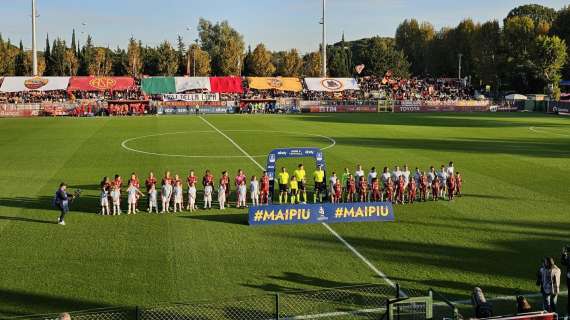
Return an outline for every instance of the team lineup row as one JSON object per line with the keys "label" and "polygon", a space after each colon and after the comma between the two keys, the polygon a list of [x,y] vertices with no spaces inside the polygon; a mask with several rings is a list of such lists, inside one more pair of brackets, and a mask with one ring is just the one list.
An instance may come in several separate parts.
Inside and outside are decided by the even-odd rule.
{"label": "team lineup row", "polygon": [[[427,173],[416,168],[413,176],[406,164],[402,169],[397,165],[392,172],[386,166],[380,174],[373,166],[367,176],[361,165],[357,165],[354,175],[347,167],[340,177],[334,171],[327,181],[324,169],[318,165],[312,176],[314,184],[313,195],[313,203],[323,202],[326,197],[333,203],[348,202],[370,202],[386,201],[398,204],[413,203],[417,200],[421,201],[447,199],[451,201],[456,196],[461,196],[463,180],[461,174],[455,171],[453,161],[447,166],[442,165],[439,172],[432,166]],[[126,191],[128,206],[127,214],[136,214],[138,210],[138,202],[141,197],[148,197],[148,212],[159,212],[159,199],[161,213],[175,212],[181,212],[184,208],[184,190],[183,183],[179,175],[172,176],[168,170],[161,180],[160,191],[157,187],[158,180],[152,171],[144,182],[146,194],[141,191],[139,179],[135,173],[131,174]],[[248,204],[247,196],[249,192],[252,206],[266,205],[272,202],[271,177],[265,171],[259,179],[254,175],[248,180],[243,170],[239,169],[234,179],[236,202],[236,208],[247,208]],[[292,204],[307,203],[307,174],[302,163],[290,174],[284,166],[274,179],[279,185],[278,199],[279,204]],[[223,171],[216,190],[215,179],[211,171],[207,170],[202,179],[204,209],[211,209],[215,190],[220,210],[228,208],[231,193],[230,178],[228,171]],[[123,180],[119,174],[112,180],[105,176],[100,185],[101,215],[120,215]],[[198,178],[192,169],[186,179],[187,199],[185,209],[191,212],[197,210]]]}

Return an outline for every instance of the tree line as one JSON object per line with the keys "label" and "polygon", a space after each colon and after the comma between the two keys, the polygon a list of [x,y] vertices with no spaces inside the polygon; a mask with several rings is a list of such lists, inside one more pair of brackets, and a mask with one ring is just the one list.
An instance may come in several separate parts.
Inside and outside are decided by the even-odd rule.
{"label": "tree line", "polygon": [[[330,77],[348,77],[356,75],[355,66],[364,65],[363,75],[373,75],[381,77],[390,69],[396,77],[458,77],[460,59],[462,74],[476,87],[490,86],[493,90],[507,91],[559,93],[558,83],[563,76],[570,77],[570,68],[567,63],[570,38],[570,6],[557,10],[540,5],[524,5],[511,10],[501,24],[497,20],[478,23],[466,18],[453,28],[447,27],[436,31],[432,24],[411,19],[403,21],[398,27],[394,38],[373,37],[350,42],[343,40],[328,47],[327,59]],[[220,75],[269,76],[320,76],[322,61],[320,49],[302,55],[295,49],[284,51],[269,51],[264,44],[246,48],[243,36],[226,21],[215,23],[201,18],[198,24],[199,39],[188,44],[179,36],[175,45],[165,41],[155,47],[144,45],[142,41],[131,38],[126,49],[119,48],[113,49],[95,46],[90,35],[81,47],[73,30],[70,44],[59,37],[52,42],[46,37],[45,49],[38,56],[38,70],[43,76],[108,75],[154,76],[194,75],[199,76]],[[31,75],[31,52],[24,50],[22,43],[17,46],[2,38],[0,33],[0,75]]]}

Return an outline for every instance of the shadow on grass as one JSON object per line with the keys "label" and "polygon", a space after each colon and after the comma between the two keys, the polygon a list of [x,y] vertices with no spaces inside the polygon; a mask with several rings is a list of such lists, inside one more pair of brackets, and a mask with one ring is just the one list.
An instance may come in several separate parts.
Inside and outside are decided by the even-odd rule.
{"label": "shadow on grass", "polygon": [[248,225],[248,214],[213,214],[211,215],[200,215],[184,216],[180,216],[180,218],[195,220],[211,222],[224,223],[238,225]]}
{"label": "shadow on grass", "polygon": [[510,140],[488,139],[455,139],[451,138],[444,141],[440,139],[430,139],[392,138],[380,137],[376,138],[364,137],[334,137],[338,146],[377,148],[392,148],[402,150],[423,150],[431,152],[454,152],[469,153],[492,154],[507,154],[548,158],[570,158],[570,148],[568,148],[568,141],[551,139],[547,141],[542,140],[524,139]]}
{"label": "shadow on grass", "polygon": [[39,293],[33,293],[15,290],[5,289],[0,289],[0,317],[20,316],[30,314],[67,312],[75,310],[83,310],[99,308],[106,308],[112,306],[96,302],[75,298],[71,298]]}
{"label": "shadow on grass", "polygon": [[[354,286],[359,285],[363,285],[363,283],[352,283],[320,278],[309,276],[294,272],[285,272],[281,275],[277,276],[267,276],[273,282],[259,285],[249,284],[242,284],[242,286],[256,289],[260,289],[267,292],[278,292],[297,291],[306,289],[307,287],[316,288],[332,288]],[[288,286],[280,284],[277,284],[277,282],[281,283],[286,282],[293,284],[292,286]]]}
{"label": "shadow on grass", "polygon": [[550,122],[537,121],[537,118],[551,118],[543,115],[500,114],[478,113],[473,114],[465,113],[455,113],[435,114],[424,113],[420,114],[341,114],[337,115],[325,114],[304,114],[299,119],[312,122],[320,122],[326,124],[334,123],[357,124],[395,125],[402,126],[418,126],[458,128],[489,128],[538,126],[543,127],[562,127],[562,125],[557,125]]}
{"label": "shadow on grass", "polygon": [[25,222],[31,223],[48,224],[57,224],[57,222],[53,221],[42,220],[29,218],[19,217],[1,216],[0,214],[0,220],[10,221]]}
{"label": "shadow on grass", "polygon": [[[53,196],[40,196],[38,197],[22,197],[0,198],[0,207],[16,208],[25,209],[43,210],[56,212],[60,212],[53,204]],[[93,196],[87,196],[83,195],[72,202],[70,206],[70,210],[75,213],[89,213],[94,214],[100,210],[100,201],[99,197]]]}

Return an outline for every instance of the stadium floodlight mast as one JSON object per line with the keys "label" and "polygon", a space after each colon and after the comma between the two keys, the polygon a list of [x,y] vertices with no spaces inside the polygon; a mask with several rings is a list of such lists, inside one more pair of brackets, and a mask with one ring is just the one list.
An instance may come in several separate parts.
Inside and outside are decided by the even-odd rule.
{"label": "stadium floodlight mast", "polygon": [[326,0],[322,0],[322,19],[320,23],[322,26],[322,77],[327,77],[327,57],[326,36]]}
{"label": "stadium floodlight mast", "polygon": [[36,11],[36,0],[32,0],[32,56],[33,72],[33,76],[38,76],[38,66],[37,53],[36,32],[36,18],[38,17]]}

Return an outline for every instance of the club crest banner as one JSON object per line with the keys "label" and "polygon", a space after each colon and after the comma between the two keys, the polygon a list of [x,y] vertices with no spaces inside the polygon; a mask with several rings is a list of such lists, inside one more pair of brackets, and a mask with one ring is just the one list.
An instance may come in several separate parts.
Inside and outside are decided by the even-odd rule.
{"label": "club crest banner", "polygon": [[347,90],[360,90],[360,87],[356,79],[352,78],[305,78],[305,82],[307,86],[308,90],[312,91],[323,92],[339,92]]}
{"label": "club crest banner", "polygon": [[304,224],[311,224],[326,223],[330,224],[339,223],[364,222],[390,222],[395,220],[394,212],[392,204],[387,202],[378,202],[374,203],[365,203],[317,204],[266,206],[251,207],[249,210],[249,226],[256,226],[281,225]]}
{"label": "club crest banner", "polygon": [[70,80],[68,91],[120,91],[135,90],[136,88],[134,79],[131,77],[121,77],[89,76],[85,76],[83,77],[72,77]]}
{"label": "club crest banner", "polygon": [[248,77],[247,79],[249,87],[252,89],[261,90],[275,90],[295,92],[299,92],[303,90],[302,84],[299,78],[285,77]]}
{"label": "club crest banner", "polygon": [[204,90],[211,91],[211,86],[209,77],[175,77],[175,89],[177,93],[183,92],[191,90]]}
{"label": "club crest banner", "polygon": [[65,90],[69,87],[70,77],[5,77],[0,88],[0,92],[17,92],[40,91],[46,91]]}

